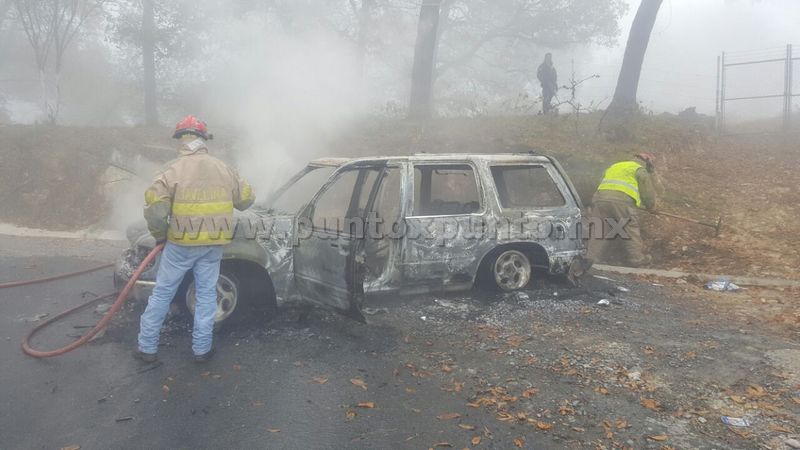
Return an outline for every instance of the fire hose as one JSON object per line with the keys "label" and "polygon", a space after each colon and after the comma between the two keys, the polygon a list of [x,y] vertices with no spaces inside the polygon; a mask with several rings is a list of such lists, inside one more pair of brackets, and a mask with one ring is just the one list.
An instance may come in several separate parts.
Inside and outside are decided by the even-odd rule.
{"label": "fire hose", "polygon": [[[103,295],[60,313],[36,326],[28,333],[22,341],[22,348],[25,353],[33,357],[40,358],[59,356],[76,349],[90,341],[101,331],[106,327],[112,318],[124,304],[135,283],[147,267],[163,249],[164,244],[160,244],[153,248],[136,269],[121,292]],[[116,296],[116,299],[110,308],[90,331],[66,346],[56,349],[47,351],[37,350],[31,346],[30,341],[38,332],[50,325],[90,305]],[[38,284],[42,283],[76,276],[104,269],[113,266],[113,264],[106,264],[99,266],[79,271],[38,279],[12,282],[0,284],[0,289]]]}

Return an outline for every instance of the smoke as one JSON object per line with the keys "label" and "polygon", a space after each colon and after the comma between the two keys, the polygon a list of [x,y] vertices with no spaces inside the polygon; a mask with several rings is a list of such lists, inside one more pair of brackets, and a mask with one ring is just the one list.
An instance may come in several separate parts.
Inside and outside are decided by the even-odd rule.
{"label": "smoke", "polygon": [[302,34],[283,32],[258,17],[247,17],[227,26],[236,32],[212,70],[213,75],[207,83],[207,101],[204,109],[208,111],[209,123],[230,126],[237,132],[235,158],[241,174],[251,183],[262,198],[310,159],[328,154],[330,143],[364,112],[358,65],[352,43],[325,29],[305,29]]}

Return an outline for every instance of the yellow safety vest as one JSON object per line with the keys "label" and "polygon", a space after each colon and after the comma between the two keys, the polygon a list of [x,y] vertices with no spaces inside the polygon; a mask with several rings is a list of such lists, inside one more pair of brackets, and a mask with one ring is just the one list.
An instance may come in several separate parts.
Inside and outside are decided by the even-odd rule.
{"label": "yellow safety vest", "polygon": [[597,190],[609,190],[623,192],[635,200],[637,208],[641,206],[641,201],[638,182],[636,178],[636,171],[644,166],[631,160],[614,164],[607,169]]}

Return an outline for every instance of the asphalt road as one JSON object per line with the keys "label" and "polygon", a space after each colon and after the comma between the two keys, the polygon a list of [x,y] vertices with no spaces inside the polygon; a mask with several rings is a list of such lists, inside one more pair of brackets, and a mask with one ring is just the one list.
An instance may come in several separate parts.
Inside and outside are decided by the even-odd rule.
{"label": "asphalt road", "polygon": [[[76,445],[82,449],[177,448],[385,449],[470,448],[613,448],[753,448],[785,434],[766,432],[771,424],[789,424],[799,413],[791,398],[798,395],[792,368],[780,365],[775,352],[789,359],[799,352],[797,344],[735,324],[727,324],[673,296],[663,287],[633,280],[595,281],[589,290],[577,290],[546,280],[525,294],[497,295],[474,293],[384,299],[372,303],[368,326],[318,310],[301,322],[298,311],[281,311],[274,321],[225,330],[214,338],[219,353],[208,365],[193,363],[187,322],[179,318],[170,321],[163,334],[159,365],[146,365],[132,359],[140,305],[130,305],[101,338],[65,356],[36,361],[21,352],[19,342],[40,314],[53,314],[112,288],[110,269],[73,279],[0,291],[0,449],[54,449]],[[0,281],[34,278],[106,262],[118,252],[121,244],[0,238]],[[736,434],[720,423],[720,415],[736,413],[728,396],[753,384],[764,387],[763,401],[782,399],[782,408],[766,416],[750,414],[749,438]],[[65,321],[37,338],[35,345],[48,349],[65,343],[100,317],[90,310]],[[608,308],[595,305],[599,297],[612,300]],[[620,284],[630,288],[627,294],[616,289]]]}

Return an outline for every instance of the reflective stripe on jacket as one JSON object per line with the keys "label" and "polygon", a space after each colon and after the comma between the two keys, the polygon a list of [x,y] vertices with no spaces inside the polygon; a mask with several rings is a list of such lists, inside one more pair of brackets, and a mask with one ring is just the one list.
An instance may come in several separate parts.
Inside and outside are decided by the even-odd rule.
{"label": "reflective stripe on jacket", "polygon": [[224,245],[231,241],[235,228],[233,213],[234,208],[244,210],[253,204],[255,197],[249,184],[240,178],[237,172],[218,159],[208,154],[208,150],[203,140],[198,139],[182,144],[179,157],[165,166],[145,193],[144,215],[151,233],[158,240],[166,239],[178,245]]}
{"label": "reflective stripe on jacket", "polygon": [[632,198],[635,202],[637,207],[641,206],[641,198],[639,188],[639,184],[636,175],[637,170],[643,167],[639,163],[632,161],[627,161],[614,164],[607,169],[597,191],[604,190],[609,190],[623,192]]}

